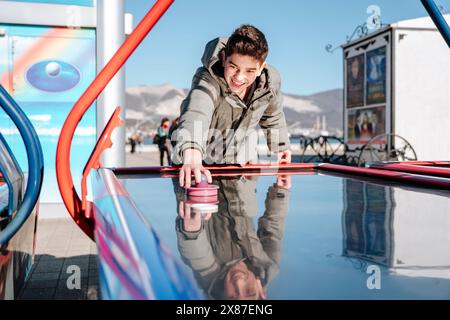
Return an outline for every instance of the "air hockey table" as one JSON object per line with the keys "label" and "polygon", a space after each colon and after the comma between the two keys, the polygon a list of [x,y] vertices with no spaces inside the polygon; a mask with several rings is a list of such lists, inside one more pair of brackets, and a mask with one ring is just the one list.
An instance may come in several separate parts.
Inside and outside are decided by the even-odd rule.
{"label": "air hockey table", "polygon": [[39,206],[39,198],[44,171],[42,149],[36,133],[31,123],[19,106],[4,88],[0,84],[0,108],[7,114],[18,130],[25,146],[28,163],[28,171],[23,172],[12,151],[0,132],[0,300],[17,298],[30,275],[34,257],[36,239],[37,221]]}
{"label": "air hockey table", "polygon": [[[176,168],[133,168],[99,169],[91,174],[95,221],[95,237],[99,253],[100,285],[103,298],[122,299],[377,299],[450,299],[450,191],[448,178],[402,172],[398,181],[339,172],[326,164],[294,164],[283,167],[275,166],[263,166],[211,168],[215,185],[219,186],[217,208],[195,209],[195,203],[189,203],[185,189],[179,187]],[[432,180],[448,185],[430,185],[423,182]],[[450,172],[450,166],[442,166],[436,169]],[[418,178],[417,183],[404,182],[412,178]]]}

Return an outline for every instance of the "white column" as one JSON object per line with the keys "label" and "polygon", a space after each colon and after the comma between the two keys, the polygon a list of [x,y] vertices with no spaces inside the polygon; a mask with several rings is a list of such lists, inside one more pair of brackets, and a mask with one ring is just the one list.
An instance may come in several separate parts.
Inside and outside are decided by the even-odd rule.
{"label": "white column", "polygon": [[[124,0],[97,0],[97,72],[101,71],[125,40],[124,21]],[[125,70],[123,66],[104,90],[97,100],[97,136],[99,136],[117,106],[122,108],[121,118],[125,121]],[[125,127],[123,126],[114,130],[111,138],[113,145],[111,149],[107,149],[103,154],[101,161],[102,165],[106,167],[120,167],[125,165]]]}

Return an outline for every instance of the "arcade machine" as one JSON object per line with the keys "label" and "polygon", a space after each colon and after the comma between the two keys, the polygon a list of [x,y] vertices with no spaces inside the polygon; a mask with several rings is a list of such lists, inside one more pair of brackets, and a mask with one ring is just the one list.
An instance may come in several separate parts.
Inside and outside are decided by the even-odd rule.
{"label": "arcade machine", "polygon": [[[24,1],[0,1],[0,83],[21,107],[36,129],[44,151],[44,159],[46,174],[43,185],[41,217],[68,217],[64,210],[52,210],[62,206],[56,179],[55,164],[57,142],[63,124],[73,105],[95,78],[97,71],[101,69],[125,38],[125,21],[123,0],[52,0],[40,1],[26,0]],[[123,105],[125,94],[123,72],[119,72],[110,85],[84,116],[75,134],[71,160],[74,175],[80,181],[82,173],[82,163],[86,162],[97,139],[97,128],[103,128],[113,110],[111,106]],[[26,168],[27,162],[24,146],[21,141],[18,132],[8,117],[0,112],[0,125],[1,131],[21,166]],[[121,128],[113,134],[114,147],[107,151],[106,164],[113,166],[122,166],[124,162],[123,147],[125,130]]]}

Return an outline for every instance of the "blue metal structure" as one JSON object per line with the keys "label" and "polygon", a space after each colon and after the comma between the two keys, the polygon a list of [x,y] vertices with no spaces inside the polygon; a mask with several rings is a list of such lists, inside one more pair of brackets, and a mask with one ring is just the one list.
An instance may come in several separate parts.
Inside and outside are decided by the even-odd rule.
{"label": "blue metal structure", "polygon": [[16,214],[9,224],[0,233],[0,244],[6,244],[15,234],[25,222],[35,207],[38,200],[42,185],[43,173],[43,156],[40,143],[32,124],[14,100],[0,84],[0,105],[9,116],[17,127],[24,142],[27,153],[27,157],[29,166],[28,171],[28,178],[22,204],[20,204]]}
{"label": "blue metal structure", "polygon": [[[418,225],[421,219],[413,215],[401,215],[406,207],[401,197],[395,198],[397,194],[410,197],[427,196],[421,208],[416,208],[419,216],[434,212],[429,217],[431,230],[437,235],[440,226],[446,222],[446,216],[438,211],[440,202],[445,207],[450,200],[448,191],[438,190],[433,192],[406,184],[397,184],[381,179],[377,180],[372,172],[365,178],[333,173],[322,166],[311,173],[318,178],[308,177],[304,171],[285,173],[301,183],[293,183],[293,189],[306,185],[297,195],[307,194],[300,204],[291,207],[291,217],[303,216],[300,224],[294,217],[286,228],[292,230],[288,237],[305,240],[286,243],[287,258],[284,262],[287,276],[281,275],[272,297],[285,299],[314,298],[351,299],[448,298],[448,269],[437,263],[423,260],[424,266],[405,266],[403,261],[395,259],[394,250],[396,239],[404,240],[399,236],[412,234],[413,229],[404,231],[410,224],[393,226],[394,215]],[[99,253],[100,271],[100,283],[103,299],[197,299],[205,295],[192,283],[192,291],[179,284],[189,285],[189,277],[183,280],[183,273],[178,262],[176,235],[173,228],[174,204],[171,185],[160,178],[176,177],[176,171],[171,175],[161,170],[155,174],[155,170],[134,168],[138,173],[133,177],[133,169],[116,168],[112,171],[105,169],[98,170],[92,175],[96,226],[95,235]],[[377,264],[383,275],[386,287],[382,294],[359,287],[366,284],[365,270],[369,263]],[[446,41],[450,45],[450,30],[438,8],[432,0],[421,0]],[[303,212],[302,206],[308,209],[323,206],[318,212],[329,219],[320,219],[306,210]],[[444,181],[448,187],[449,180],[445,178],[414,176],[429,181]],[[322,195],[332,198],[317,203],[318,195],[314,193],[314,184]],[[251,175],[256,173],[243,169],[234,175]],[[161,246],[161,240],[154,229],[159,227],[158,232],[169,246]],[[428,270],[440,269],[444,276],[431,274]],[[339,247],[340,239],[343,244],[343,255],[335,254]],[[446,254],[438,250],[433,258],[441,259]],[[335,196],[343,187],[343,203]],[[319,233],[308,230],[315,222]],[[345,264],[356,262],[355,271]],[[328,193],[323,190],[334,186],[335,189]],[[328,281],[322,281],[325,275],[332,275]],[[341,220],[338,220],[341,206],[343,208]],[[335,226],[342,222],[342,232]],[[169,257],[170,263],[165,263],[163,256]],[[434,277],[440,281],[425,281]],[[318,250],[311,249],[316,242]],[[323,284],[322,292],[316,288]],[[234,203],[247,203],[244,201],[234,201]],[[399,252],[405,248],[398,245]],[[412,261],[421,257],[417,254]],[[317,272],[317,277],[312,276],[313,272]],[[412,177],[402,173],[402,177]],[[434,243],[432,237],[428,244]],[[238,200],[242,193],[237,193]],[[269,179],[263,176],[260,180]],[[392,270],[398,274],[390,274]],[[297,250],[303,245],[303,250]],[[303,255],[300,259],[294,258]]]}
{"label": "blue metal structure", "polygon": [[433,0],[421,0],[422,3],[430,16],[436,25],[443,37],[450,49],[450,28],[443,16],[441,12]]}

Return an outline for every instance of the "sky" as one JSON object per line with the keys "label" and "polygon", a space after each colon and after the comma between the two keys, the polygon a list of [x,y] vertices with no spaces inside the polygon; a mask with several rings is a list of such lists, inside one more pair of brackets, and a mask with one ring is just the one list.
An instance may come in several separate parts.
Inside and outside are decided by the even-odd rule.
{"label": "sky", "polygon": [[[193,73],[201,64],[200,60],[206,43],[213,38],[220,36],[229,36],[239,25],[249,23],[254,25],[264,32],[269,44],[269,54],[267,62],[279,70],[282,77],[282,91],[289,94],[307,95],[327,90],[343,87],[343,74],[342,49],[338,49],[331,54],[324,50],[327,44],[338,46],[344,44],[356,27],[367,21],[371,14],[366,12],[369,6],[376,5],[380,8],[382,22],[387,24],[403,20],[426,16],[426,12],[419,0],[320,0],[316,1],[296,0],[176,0],[131,57],[126,64],[126,79],[127,87],[142,85],[154,85],[170,83],[180,88],[190,88]],[[126,12],[133,14],[135,26],[139,22],[155,2],[146,0],[126,0]],[[436,4],[440,5],[450,13],[450,0],[435,0]]]}

